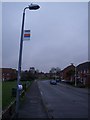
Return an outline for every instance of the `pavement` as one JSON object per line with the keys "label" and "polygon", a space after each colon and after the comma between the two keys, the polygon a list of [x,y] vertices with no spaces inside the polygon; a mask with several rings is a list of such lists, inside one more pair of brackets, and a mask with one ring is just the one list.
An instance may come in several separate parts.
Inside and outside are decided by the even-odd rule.
{"label": "pavement", "polygon": [[38,81],[34,81],[31,86],[29,90],[28,91],[25,96],[25,100],[23,102],[22,106],[20,108],[19,112],[19,116],[17,117],[22,118],[48,118],[47,112],[46,111],[44,107],[42,99],[41,94],[38,87],[37,82]]}

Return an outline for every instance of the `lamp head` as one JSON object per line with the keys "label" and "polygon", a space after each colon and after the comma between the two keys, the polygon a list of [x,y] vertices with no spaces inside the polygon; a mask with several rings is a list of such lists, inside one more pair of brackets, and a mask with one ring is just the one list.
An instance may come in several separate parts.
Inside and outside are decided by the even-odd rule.
{"label": "lamp head", "polygon": [[29,4],[29,9],[32,10],[36,10],[40,8],[40,6],[36,4],[32,4],[32,2],[30,6]]}

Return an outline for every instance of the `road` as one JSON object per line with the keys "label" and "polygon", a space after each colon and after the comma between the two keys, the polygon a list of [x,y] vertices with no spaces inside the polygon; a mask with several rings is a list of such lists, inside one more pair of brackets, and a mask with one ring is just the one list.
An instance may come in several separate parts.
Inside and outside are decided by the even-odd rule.
{"label": "road", "polygon": [[38,84],[42,97],[43,100],[48,113],[49,117],[58,118],[88,118],[88,90],[85,88],[76,88],[65,84],[59,83],[56,85],[51,85],[49,80],[44,80],[46,81],[38,81]]}

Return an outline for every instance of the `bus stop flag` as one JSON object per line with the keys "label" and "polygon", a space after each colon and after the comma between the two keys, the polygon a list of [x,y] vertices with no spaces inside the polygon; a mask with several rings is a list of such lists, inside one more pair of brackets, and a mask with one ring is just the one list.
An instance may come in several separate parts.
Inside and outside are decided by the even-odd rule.
{"label": "bus stop flag", "polygon": [[22,40],[26,41],[30,40],[30,35],[31,37],[30,32],[30,30],[24,30],[24,39]]}

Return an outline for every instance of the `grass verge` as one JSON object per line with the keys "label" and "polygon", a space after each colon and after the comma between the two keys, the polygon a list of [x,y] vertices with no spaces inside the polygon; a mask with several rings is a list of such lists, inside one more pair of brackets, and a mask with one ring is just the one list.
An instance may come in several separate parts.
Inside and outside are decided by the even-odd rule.
{"label": "grass verge", "polygon": [[[5,81],[7,82],[2,82],[2,110],[4,110],[14,99],[15,101],[15,97],[12,97],[12,88],[16,88],[17,82],[15,81]],[[26,83],[26,81],[22,81],[22,84]]]}

